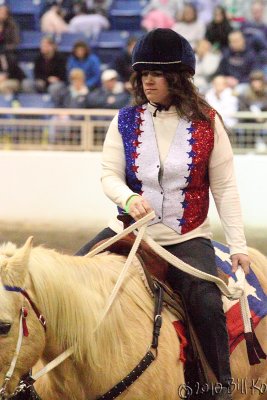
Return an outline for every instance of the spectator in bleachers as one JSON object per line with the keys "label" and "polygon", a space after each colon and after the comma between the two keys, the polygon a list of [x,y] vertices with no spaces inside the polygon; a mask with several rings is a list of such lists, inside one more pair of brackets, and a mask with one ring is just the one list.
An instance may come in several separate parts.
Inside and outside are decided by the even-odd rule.
{"label": "spectator in bleachers", "polygon": [[86,84],[85,75],[83,70],[76,68],[71,70],[69,79],[71,84],[67,87],[59,91],[58,96],[58,102],[55,103],[55,107],[62,108],[87,108],[88,104],[87,97],[88,99],[89,90]]}
{"label": "spectator in bleachers", "polygon": [[248,82],[250,73],[259,66],[255,51],[247,46],[244,35],[241,31],[234,31],[229,34],[228,38],[229,42],[229,48],[224,53],[221,61],[217,71],[216,70],[216,75],[222,75],[234,77],[244,87],[247,85],[243,85]]}
{"label": "spectator in bleachers", "polygon": [[228,46],[228,35],[233,29],[229,20],[228,19],[224,8],[220,6],[217,6],[214,11],[214,15],[213,20],[207,25],[205,37],[211,42],[213,46],[222,50]]}
{"label": "spectator in bleachers", "polygon": [[82,41],[77,41],[74,45],[72,53],[69,57],[67,63],[67,71],[69,76],[72,69],[77,68],[81,69],[84,71],[86,78],[86,83],[90,91],[100,86],[101,80],[101,63],[99,59],[96,55],[92,53],[90,46],[86,42]]}
{"label": "spectator in bleachers", "polygon": [[266,79],[264,73],[259,70],[258,71],[254,71],[250,74],[249,85],[245,91],[239,97],[239,110],[244,111],[249,111],[261,113],[259,112],[263,111],[267,111],[267,92]]}
{"label": "spectator in bleachers", "polygon": [[241,29],[245,36],[256,36],[261,37],[265,39],[267,38],[267,25],[264,20],[264,14],[265,6],[262,2],[258,1],[257,1],[252,4],[251,9],[251,16],[242,24]]}
{"label": "spectator in bleachers", "polygon": [[120,80],[127,84],[129,83],[131,74],[133,73],[132,64],[132,51],[137,41],[137,38],[131,35],[128,39],[126,48],[122,50],[122,53],[114,60],[113,65],[114,69],[118,72]]}
{"label": "spectator in bleachers", "polygon": [[142,13],[142,18],[141,25],[147,32],[155,28],[171,28],[175,22],[176,15],[181,12],[183,4],[183,0],[150,0],[147,5],[143,8]]}
{"label": "spectator in bleachers", "polygon": [[233,93],[231,88],[227,84],[227,79],[223,76],[218,76],[213,79],[212,83],[212,87],[208,90],[205,97],[207,101],[222,117],[226,126],[230,128],[234,126],[236,122],[236,118],[234,118],[230,115],[238,111],[238,99]]}
{"label": "spectator in bleachers", "polygon": [[241,25],[241,29],[246,39],[248,46],[254,49],[256,53],[260,63],[262,64],[266,64],[267,56],[267,48],[266,44],[267,36],[267,26],[263,20],[264,16],[264,4],[258,1],[254,3],[253,2],[251,10],[252,14],[251,18],[246,21]]}
{"label": "spectator in bleachers", "polygon": [[101,80],[102,84],[100,88],[93,90],[88,96],[88,108],[97,108],[118,109],[125,106],[129,104],[130,100],[130,96],[129,92],[124,89],[123,83],[118,80],[118,75],[116,71],[112,69],[108,69],[103,72],[101,76]]}
{"label": "spectator in bleachers", "polygon": [[199,19],[206,25],[211,22],[215,7],[219,5],[221,2],[221,0],[194,0],[190,2],[196,5]]}
{"label": "spectator in bleachers", "polygon": [[91,9],[90,12],[87,8],[85,4],[80,4],[76,6],[76,15],[70,20],[69,25],[69,31],[73,33],[84,33],[87,37],[92,39],[97,38],[100,32],[109,28],[110,24],[106,16],[102,15],[100,12],[96,12],[96,10]]}
{"label": "spectator in bleachers", "polygon": [[0,8],[0,51],[14,51],[18,45],[20,41],[20,35],[19,28],[16,22],[10,13],[9,8],[5,5],[1,5]]}
{"label": "spectator in bleachers", "polygon": [[40,45],[40,51],[39,55],[35,58],[34,63],[34,80],[26,79],[23,85],[23,90],[26,92],[35,92],[44,93],[48,92],[50,95],[53,102],[57,101],[58,90],[59,91],[65,86],[67,78],[66,73],[66,62],[65,58],[62,54],[57,51],[57,47],[55,42],[52,37],[47,36],[47,37],[42,38]]}
{"label": "spectator in bleachers", "polygon": [[205,26],[203,22],[198,18],[197,10],[195,5],[188,3],[184,7],[181,19],[176,22],[172,27],[173,30],[178,33],[185,37],[189,42],[191,46],[195,49],[196,44],[199,40],[204,38],[205,32]]}
{"label": "spectator in bleachers", "polygon": [[253,0],[222,0],[221,2],[221,6],[225,8],[228,17],[232,23],[234,28],[236,29],[240,28],[241,23],[243,22],[249,17],[250,13],[251,3],[252,5]]}
{"label": "spectator in bleachers", "polygon": [[217,70],[221,59],[221,53],[218,51],[214,51],[210,42],[206,39],[202,39],[197,43],[195,51],[196,59],[196,67],[194,79],[194,84],[199,88],[200,92],[204,93],[209,88],[211,79]]}
{"label": "spectator in bleachers", "polygon": [[92,9],[96,11],[94,12],[101,13],[102,13],[107,16],[108,14],[108,12],[112,3],[112,0],[84,0],[85,3],[88,9]]}
{"label": "spectator in bleachers", "polygon": [[12,94],[16,93],[20,90],[22,81],[25,77],[25,74],[19,66],[14,55],[5,52],[1,52],[0,55],[0,94]]}
{"label": "spectator in bleachers", "polygon": [[[245,118],[245,122],[256,123],[261,123],[265,121],[261,116],[261,111],[267,111],[267,93],[266,80],[265,76],[263,72],[259,70],[258,71],[254,70],[250,75],[249,85],[247,89],[239,97],[239,111],[250,111],[254,113],[254,116],[250,119]],[[254,129],[256,130],[251,129],[250,134],[250,144],[255,147],[258,151],[266,151],[267,145],[267,129]],[[240,135],[244,132],[240,131],[238,135]]]}
{"label": "spectator in bleachers", "polygon": [[68,22],[74,15],[74,6],[76,1],[74,0],[45,0],[45,3],[42,10],[41,15],[42,16],[49,8],[50,10],[51,5],[55,3],[60,7],[60,12],[66,22]]}
{"label": "spectator in bleachers", "polygon": [[60,34],[61,34],[68,31],[69,27],[62,16],[60,7],[55,1],[48,10],[44,13],[40,19],[40,21],[41,31],[45,33]]}

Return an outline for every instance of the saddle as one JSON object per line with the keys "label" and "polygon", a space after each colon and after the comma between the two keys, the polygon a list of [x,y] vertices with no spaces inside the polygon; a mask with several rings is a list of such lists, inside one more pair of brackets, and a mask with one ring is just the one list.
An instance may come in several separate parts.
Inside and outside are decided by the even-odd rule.
{"label": "saddle", "polygon": [[[168,262],[163,259],[154,252],[146,242],[142,240],[139,247],[136,255],[142,265],[146,280],[152,293],[154,293],[156,283],[162,287],[163,291],[163,305],[167,307],[176,317],[182,324],[186,333],[187,341],[185,363],[184,367],[185,371],[186,380],[191,381],[197,381],[204,384],[207,383],[214,384],[218,381],[205,356],[197,336],[181,294],[173,290],[167,283],[166,279],[168,268]],[[103,251],[109,251],[113,253],[127,257],[132,247],[136,237],[132,232],[126,236],[108,247]],[[107,239],[98,243],[94,248],[107,241]],[[222,277],[225,280],[226,275]]]}

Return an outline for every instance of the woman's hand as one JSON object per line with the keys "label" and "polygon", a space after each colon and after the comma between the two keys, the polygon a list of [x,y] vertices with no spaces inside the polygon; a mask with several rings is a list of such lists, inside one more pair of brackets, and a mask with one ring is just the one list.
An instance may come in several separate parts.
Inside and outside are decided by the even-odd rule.
{"label": "woman's hand", "polygon": [[246,274],[248,274],[250,271],[250,261],[249,256],[241,253],[236,253],[238,254],[234,254],[231,256],[232,266],[232,272],[234,273],[236,272],[239,265],[241,266],[245,273]]}
{"label": "woman's hand", "polygon": [[148,214],[153,211],[149,203],[142,197],[138,195],[130,197],[127,202],[128,204],[128,212],[136,221],[140,219]]}

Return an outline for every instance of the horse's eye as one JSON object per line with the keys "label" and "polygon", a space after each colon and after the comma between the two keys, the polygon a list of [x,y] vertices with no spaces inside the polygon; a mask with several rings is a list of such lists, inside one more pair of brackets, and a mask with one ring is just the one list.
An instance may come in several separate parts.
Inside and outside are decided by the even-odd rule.
{"label": "horse's eye", "polygon": [[4,336],[8,334],[11,328],[11,323],[1,322],[0,323],[0,336]]}

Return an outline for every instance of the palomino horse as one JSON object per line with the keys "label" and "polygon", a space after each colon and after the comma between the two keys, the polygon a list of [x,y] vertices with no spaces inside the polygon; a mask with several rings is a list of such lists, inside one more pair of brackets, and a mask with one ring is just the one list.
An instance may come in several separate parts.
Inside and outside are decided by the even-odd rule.
{"label": "palomino horse", "polygon": [[[24,305],[28,310],[27,324],[29,335],[23,338],[21,348],[13,375],[7,386],[8,393],[12,393],[18,384],[20,376],[24,375],[40,358],[45,365],[69,347],[74,346],[74,354],[42,379],[37,386],[37,390],[43,400],[85,400],[96,399],[120,381],[136,366],[146,353],[151,342],[154,311],[153,302],[142,281],[138,269],[139,264],[136,258],[108,314],[98,328],[102,312],[125,261],[125,257],[112,254],[102,253],[91,258],[63,255],[53,250],[40,247],[32,248],[30,237],[24,246],[18,250],[13,244],[3,245],[0,249],[0,272],[2,284],[0,290],[0,386],[1,386],[15,351],[18,336],[20,310]],[[183,363],[179,360],[180,344],[172,324],[173,318],[169,311],[163,309],[163,323],[159,340],[158,354],[155,360],[145,371],[119,398],[127,400],[178,400],[178,390],[184,382]],[[232,352],[231,363],[234,382],[237,388],[234,393],[234,399],[249,400],[267,399],[267,361],[252,367],[248,364],[244,340]],[[258,252],[253,250],[251,254],[253,269],[261,283],[263,289],[267,294],[267,259]],[[25,288],[35,305],[46,318],[47,328],[45,332],[32,307],[21,293],[14,291],[6,291],[3,285],[14,288]],[[265,317],[256,328],[256,333],[265,351],[267,351],[267,318]]]}

